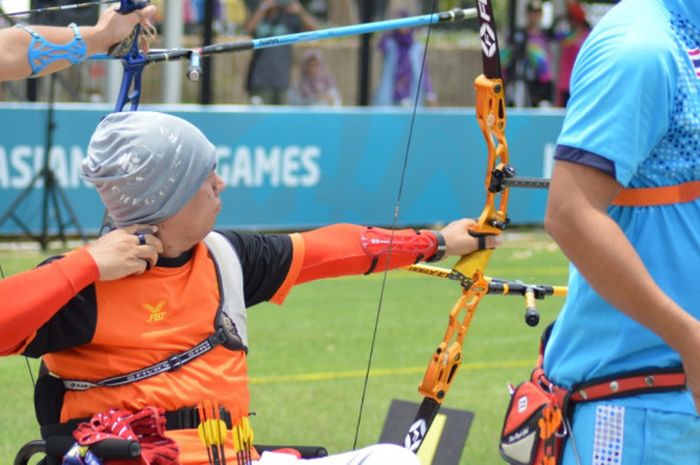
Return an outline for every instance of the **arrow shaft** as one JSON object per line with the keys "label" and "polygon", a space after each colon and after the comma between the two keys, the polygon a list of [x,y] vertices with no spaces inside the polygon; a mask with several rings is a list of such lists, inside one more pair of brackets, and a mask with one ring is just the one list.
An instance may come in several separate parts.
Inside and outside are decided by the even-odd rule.
{"label": "arrow shaft", "polygon": [[[354,25],[344,26],[256,39],[249,39],[210,45],[199,48],[161,49],[155,49],[146,54],[144,58],[147,63],[151,63],[175,60],[190,57],[195,49],[202,57],[221,53],[260,49],[290,45],[298,43],[344,37],[405,28],[414,28],[436,24],[455,22],[476,17],[476,8],[456,9],[444,12],[416,16]],[[88,58],[93,60],[115,59],[111,56],[106,54],[97,54]]]}

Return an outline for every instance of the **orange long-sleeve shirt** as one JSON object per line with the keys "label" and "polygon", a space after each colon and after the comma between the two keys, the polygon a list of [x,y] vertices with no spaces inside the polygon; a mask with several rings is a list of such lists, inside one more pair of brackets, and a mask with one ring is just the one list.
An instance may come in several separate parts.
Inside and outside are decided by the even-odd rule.
{"label": "orange long-sleeve shirt", "polygon": [[81,248],[61,259],[41,267],[14,275],[0,281],[0,355],[6,355],[18,351],[29,336],[52,317],[55,313],[80,291],[99,278],[99,271],[96,264],[87,250]]}

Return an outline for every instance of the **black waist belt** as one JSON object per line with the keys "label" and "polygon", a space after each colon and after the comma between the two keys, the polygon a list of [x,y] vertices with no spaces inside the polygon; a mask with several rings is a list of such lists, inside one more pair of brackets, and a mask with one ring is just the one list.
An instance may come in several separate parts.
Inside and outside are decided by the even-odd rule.
{"label": "black waist belt", "polygon": [[[165,412],[166,424],[166,431],[189,429],[196,429],[200,423],[198,412],[196,407],[186,407],[178,410]],[[74,419],[67,422],[40,426],[41,434],[44,439],[55,436],[70,436],[80,423],[89,422],[91,418],[87,418]],[[232,429],[232,424],[231,415],[229,411],[220,406],[220,417],[226,424],[227,429]]]}
{"label": "black waist belt", "polygon": [[[200,421],[197,408],[193,407],[187,407],[174,411],[169,411],[165,413],[166,421],[166,430],[196,429],[199,425]],[[220,419],[226,423],[227,429],[232,429],[231,413],[223,407],[220,407]]]}

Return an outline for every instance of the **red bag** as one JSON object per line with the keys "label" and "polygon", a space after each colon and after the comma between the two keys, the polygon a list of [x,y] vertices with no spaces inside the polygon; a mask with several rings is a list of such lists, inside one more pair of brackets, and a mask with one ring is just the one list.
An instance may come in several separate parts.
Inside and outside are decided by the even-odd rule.
{"label": "red bag", "polygon": [[513,465],[555,465],[560,457],[567,434],[564,420],[567,392],[560,388],[556,388],[547,381],[542,370],[538,368],[532,372],[531,379],[519,385],[512,393],[501,434],[499,450],[502,457],[509,463]]}
{"label": "red bag", "polygon": [[552,325],[550,325],[543,335],[537,364],[531,375],[529,380],[512,389],[510,402],[506,414],[501,434],[499,449],[501,456],[511,465],[556,465],[561,459],[566,439],[569,435],[568,428],[571,423],[569,406],[581,402],[589,402],[636,394],[682,390],[686,389],[686,378],[681,366],[630,373],[624,373],[588,381],[585,383],[574,385],[570,391],[554,384],[547,378],[542,368],[544,355],[544,350]]}

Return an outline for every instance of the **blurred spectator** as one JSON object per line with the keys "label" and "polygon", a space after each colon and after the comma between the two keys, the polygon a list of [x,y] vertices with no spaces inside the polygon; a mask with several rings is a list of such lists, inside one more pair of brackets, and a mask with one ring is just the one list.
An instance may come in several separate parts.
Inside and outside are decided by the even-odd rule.
{"label": "blurred spectator", "polygon": [[236,34],[246,21],[248,13],[244,0],[224,0],[222,3],[223,10],[222,17],[222,30],[228,34]]}
{"label": "blurred spectator", "polygon": [[[394,105],[403,106],[412,106],[417,93],[424,56],[424,45],[414,40],[414,30],[409,28],[402,28],[385,34],[381,39],[377,47],[383,53],[383,68],[378,88],[373,101],[374,105],[390,106]],[[426,66],[423,73],[418,105],[437,106],[437,96],[433,90],[430,75]],[[409,11],[401,9],[393,16],[398,18],[409,17]]]}
{"label": "blurred spectator", "polygon": [[342,101],[333,77],[327,69],[323,59],[322,52],[318,49],[312,49],[305,52],[302,59],[300,75],[298,83],[290,89],[288,97],[288,103],[294,105],[327,106],[337,106],[341,105]]}
{"label": "blurred spectator", "polygon": [[[292,62],[292,51],[291,46],[281,46],[254,50],[249,67],[246,88],[249,94],[250,102],[254,104],[285,104],[287,92],[290,84],[290,74]],[[259,38],[275,36],[313,30],[318,28],[316,20],[303,7],[297,0],[263,0],[260,5],[250,17],[245,26],[246,32],[255,38]]]}
{"label": "blurred spectator", "polygon": [[531,0],[527,5],[526,26],[524,30],[517,30],[511,40],[509,45],[502,50],[502,60],[504,64],[508,104],[519,107],[534,106],[547,106],[551,105],[553,98],[552,56],[549,44],[549,35],[541,28],[542,12],[542,0]]}
{"label": "blurred spectator", "polygon": [[569,86],[572,69],[577,55],[583,43],[588,36],[590,31],[590,26],[587,20],[585,11],[579,3],[575,0],[568,0],[566,22],[563,27],[559,26],[555,32],[555,36],[561,43],[561,48],[559,66],[559,72],[557,82],[557,88],[556,105],[565,107],[569,98]]}

